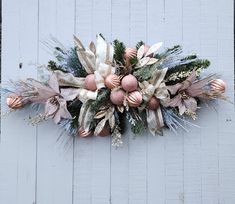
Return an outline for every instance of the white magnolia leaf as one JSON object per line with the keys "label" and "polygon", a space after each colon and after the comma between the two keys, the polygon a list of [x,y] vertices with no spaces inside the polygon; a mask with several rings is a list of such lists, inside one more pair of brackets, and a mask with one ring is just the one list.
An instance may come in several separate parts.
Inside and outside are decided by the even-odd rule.
{"label": "white magnolia leaf", "polygon": [[160,43],[157,43],[151,46],[145,56],[148,56],[154,53],[161,47],[163,43],[162,42],[158,42]]}
{"label": "white magnolia leaf", "polygon": [[82,125],[84,114],[85,116],[86,108],[87,104],[85,103],[83,103],[80,110],[79,119],[78,118],[79,125]]}
{"label": "white magnolia leaf", "polygon": [[107,120],[106,118],[105,118],[101,120],[97,125],[94,132],[94,135],[98,135],[103,129]]}
{"label": "white magnolia leaf", "polygon": [[61,89],[61,93],[60,93],[63,98],[67,101],[71,101],[75,99],[78,95],[80,90],[78,89],[72,88],[69,88],[65,89]]}
{"label": "white magnolia leaf", "polygon": [[90,74],[94,72],[94,64],[92,60],[90,59],[89,58],[86,53],[86,51],[82,50],[77,50],[77,54],[80,61],[87,73]]}
{"label": "white magnolia leaf", "polygon": [[145,45],[144,45],[140,46],[140,47],[137,52],[137,58],[140,59],[143,57],[145,48]]}
{"label": "white magnolia leaf", "polygon": [[113,114],[109,119],[109,123],[111,130],[113,130],[115,126],[115,118]]}
{"label": "white magnolia leaf", "polygon": [[105,116],[107,112],[106,110],[101,110],[103,111],[100,111],[97,113],[96,114],[94,117],[96,119],[100,119],[104,117],[105,117]]}
{"label": "white magnolia leaf", "polygon": [[124,107],[122,106],[117,106],[118,111],[122,113],[124,112]]}
{"label": "white magnolia leaf", "polygon": [[94,115],[92,111],[90,111],[90,107],[89,106],[86,112],[85,116],[83,120],[83,127],[85,131],[89,131],[90,130],[90,126],[91,122],[93,119]]}
{"label": "white magnolia leaf", "polygon": [[154,64],[159,60],[155,58],[150,58],[148,62],[147,61],[146,65],[150,65]]}
{"label": "white magnolia leaf", "polygon": [[144,66],[145,65],[149,62],[150,58],[151,57],[145,57],[143,58],[139,61],[140,65],[140,66]]}
{"label": "white magnolia leaf", "polygon": [[78,49],[85,50],[85,49],[82,43],[79,39],[80,38],[77,38],[74,34],[74,41]]}
{"label": "white magnolia leaf", "polygon": [[89,48],[95,55],[96,53],[96,47],[93,41],[92,41],[89,46]]}

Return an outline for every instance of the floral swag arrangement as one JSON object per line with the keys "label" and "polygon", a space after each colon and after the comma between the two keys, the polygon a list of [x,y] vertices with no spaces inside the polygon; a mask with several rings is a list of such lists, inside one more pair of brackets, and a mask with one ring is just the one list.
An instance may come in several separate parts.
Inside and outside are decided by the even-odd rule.
{"label": "floral swag arrangement", "polygon": [[126,118],[129,123],[134,134],[141,134],[147,129],[154,135],[163,135],[162,129],[166,127],[175,133],[179,129],[187,130],[186,125],[193,125],[189,118],[196,119],[196,113],[199,103],[204,102],[208,102],[218,98],[226,101],[226,97],[222,95],[225,91],[225,82],[219,78],[214,74],[201,78],[200,73],[211,64],[208,60],[198,59],[197,55],[183,55],[181,46],[177,45],[162,52],[158,52],[163,43],[157,43],[151,46],[146,45],[142,41],[132,48],[126,48],[122,42],[115,40],[113,44],[107,43],[101,34],[97,36],[96,46],[92,41],[86,49],[78,38],[74,36],[75,47],[67,49],[55,39],[50,46],[53,50],[56,59],[49,61],[47,67],[49,74],[48,80],[40,81],[31,78],[24,81],[20,81],[12,82],[12,86],[3,90],[7,93],[6,102],[11,111],[22,108],[29,104],[40,104],[44,106],[45,111],[29,118],[32,125],[51,118],[65,130],[74,136],[86,137],[94,135],[103,136],[111,135],[112,139],[112,145],[117,146],[122,145],[123,122]]}

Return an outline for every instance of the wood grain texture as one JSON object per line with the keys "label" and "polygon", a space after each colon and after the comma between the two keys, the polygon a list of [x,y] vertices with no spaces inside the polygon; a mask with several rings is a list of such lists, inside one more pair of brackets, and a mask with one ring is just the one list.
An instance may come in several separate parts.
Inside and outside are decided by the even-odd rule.
{"label": "wood grain texture", "polygon": [[[37,165],[37,181],[36,185],[37,195],[37,203],[42,204],[53,203],[60,204],[72,202],[73,162],[73,146],[67,150],[66,143],[63,143],[63,136],[59,137],[61,130],[54,125],[52,121],[48,121],[45,123],[38,124]],[[52,57],[50,49],[45,46],[45,42],[51,40],[51,37],[60,38],[59,41],[66,43],[66,38],[70,38],[72,43],[72,35],[74,31],[74,5],[68,0],[51,0],[53,1],[39,0],[39,43],[38,60],[40,64],[45,64]],[[67,140],[67,135],[64,136]]]}
{"label": "wood grain texture", "polygon": [[[71,138],[66,135],[60,136],[60,130],[51,120],[34,127],[28,125],[26,121],[29,110],[20,111],[2,119],[2,127],[0,147],[0,204],[7,204],[121,204],[235,204],[235,181],[234,177],[235,169],[235,117],[234,106],[221,101],[214,104],[217,110],[205,108],[199,111],[197,123],[201,128],[189,128],[189,133],[181,132],[177,135],[171,134],[166,130],[163,137],[147,134],[143,136],[134,136],[128,127],[124,137],[124,146],[119,149],[111,148],[111,138],[92,137],[87,139],[81,138]],[[34,63],[44,64],[52,57],[42,42],[49,40],[51,35],[57,38],[67,46],[73,45],[72,35],[76,34],[87,46],[91,40],[95,41],[95,35],[102,33],[109,42],[117,38],[130,47],[134,46],[137,41],[142,40],[149,44],[162,41],[165,48],[182,43],[185,53],[199,53],[200,57],[210,59],[212,63],[209,72],[219,72],[227,82],[227,94],[233,101],[234,95],[233,2],[229,0],[117,0],[49,0],[8,0],[3,2],[3,30],[2,77],[4,82],[10,79],[18,79],[28,77],[40,77],[41,72],[37,73]],[[23,63],[23,67],[19,70],[19,63]],[[2,102],[2,110],[5,108]]]}
{"label": "wood grain texture", "polygon": [[[36,145],[36,135],[37,137],[36,127],[30,126],[27,122],[28,118],[27,113],[33,110],[28,109],[11,114],[2,120],[2,126],[0,148],[0,180],[1,184],[0,191],[0,203],[7,203],[12,204],[17,203],[22,204],[27,203],[31,204],[35,202],[35,197],[36,191],[35,187],[36,171],[36,153],[35,149]],[[8,79],[17,79],[31,77],[36,77],[36,71],[35,66],[29,65],[36,62],[37,58],[37,37],[38,33],[37,24],[37,1],[20,1],[10,0],[3,3],[3,23],[2,27],[3,31],[2,52],[2,83],[6,86]],[[1,104],[2,108],[2,113],[6,110],[5,101]],[[20,63],[22,63],[22,69],[18,68]],[[27,40],[31,39],[31,43]],[[20,120],[15,120],[16,117]]]}

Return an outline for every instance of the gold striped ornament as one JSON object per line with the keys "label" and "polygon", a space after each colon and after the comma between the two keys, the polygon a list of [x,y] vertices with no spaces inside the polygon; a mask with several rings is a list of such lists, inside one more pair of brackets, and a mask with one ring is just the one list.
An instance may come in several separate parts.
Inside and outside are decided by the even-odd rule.
{"label": "gold striped ornament", "polygon": [[22,96],[17,96],[19,95],[13,93],[9,95],[8,95],[6,99],[6,102],[9,108],[14,109],[19,109],[23,107],[26,103]]}
{"label": "gold striped ornament", "polygon": [[81,126],[78,130],[78,134],[79,136],[85,138],[83,137],[88,137],[93,135],[93,132],[89,131],[85,131]]}
{"label": "gold striped ornament", "polygon": [[224,93],[226,88],[226,83],[221,79],[215,79],[211,81],[210,86],[211,84],[211,89],[217,93]]}
{"label": "gold striped ornament", "polygon": [[109,89],[113,89],[119,86],[121,82],[120,81],[120,77],[118,75],[114,74],[112,74],[108,75],[105,79],[105,86]]}
{"label": "gold striped ornament", "polygon": [[130,93],[129,94],[127,98],[128,104],[130,107],[137,107],[141,104],[143,99],[142,94],[138,91],[134,91]]}
{"label": "gold striped ornament", "polygon": [[126,60],[131,60],[129,59],[133,58],[137,56],[137,49],[135,48],[126,48],[124,56]]}

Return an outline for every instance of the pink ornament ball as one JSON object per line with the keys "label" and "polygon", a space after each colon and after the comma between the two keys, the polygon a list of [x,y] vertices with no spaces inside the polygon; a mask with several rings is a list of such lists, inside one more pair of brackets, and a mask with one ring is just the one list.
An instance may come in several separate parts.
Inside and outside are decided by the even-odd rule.
{"label": "pink ornament ball", "polygon": [[125,92],[123,90],[119,89],[120,90],[112,91],[110,95],[110,99],[113,104],[118,105],[118,106],[123,105],[124,98],[125,96]]}
{"label": "pink ornament ball", "polygon": [[134,76],[130,74],[124,77],[123,78],[121,82],[121,85],[124,90],[128,92],[131,92],[136,90],[138,86],[138,82],[135,76]]}
{"label": "pink ornament ball", "polygon": [[94,74],[90,74],[86,76],[85,81],[85,88],[92,91],[96,91],[97,87],[96,86],[95,75]]}
{"label": "pink ornament ball", "polygon": [[152,96],[147,105],[148,109],[152,110],[156,110],[158,108],[160,104],[160,100],[153,96],[153,98]]}
{"label": "pink ornament ball", "polygon": [[128,105],[131,107],[138,107],[142,102],[142,95],[139,91],[136,91],[129,93],[127,100],[128,101]]}

